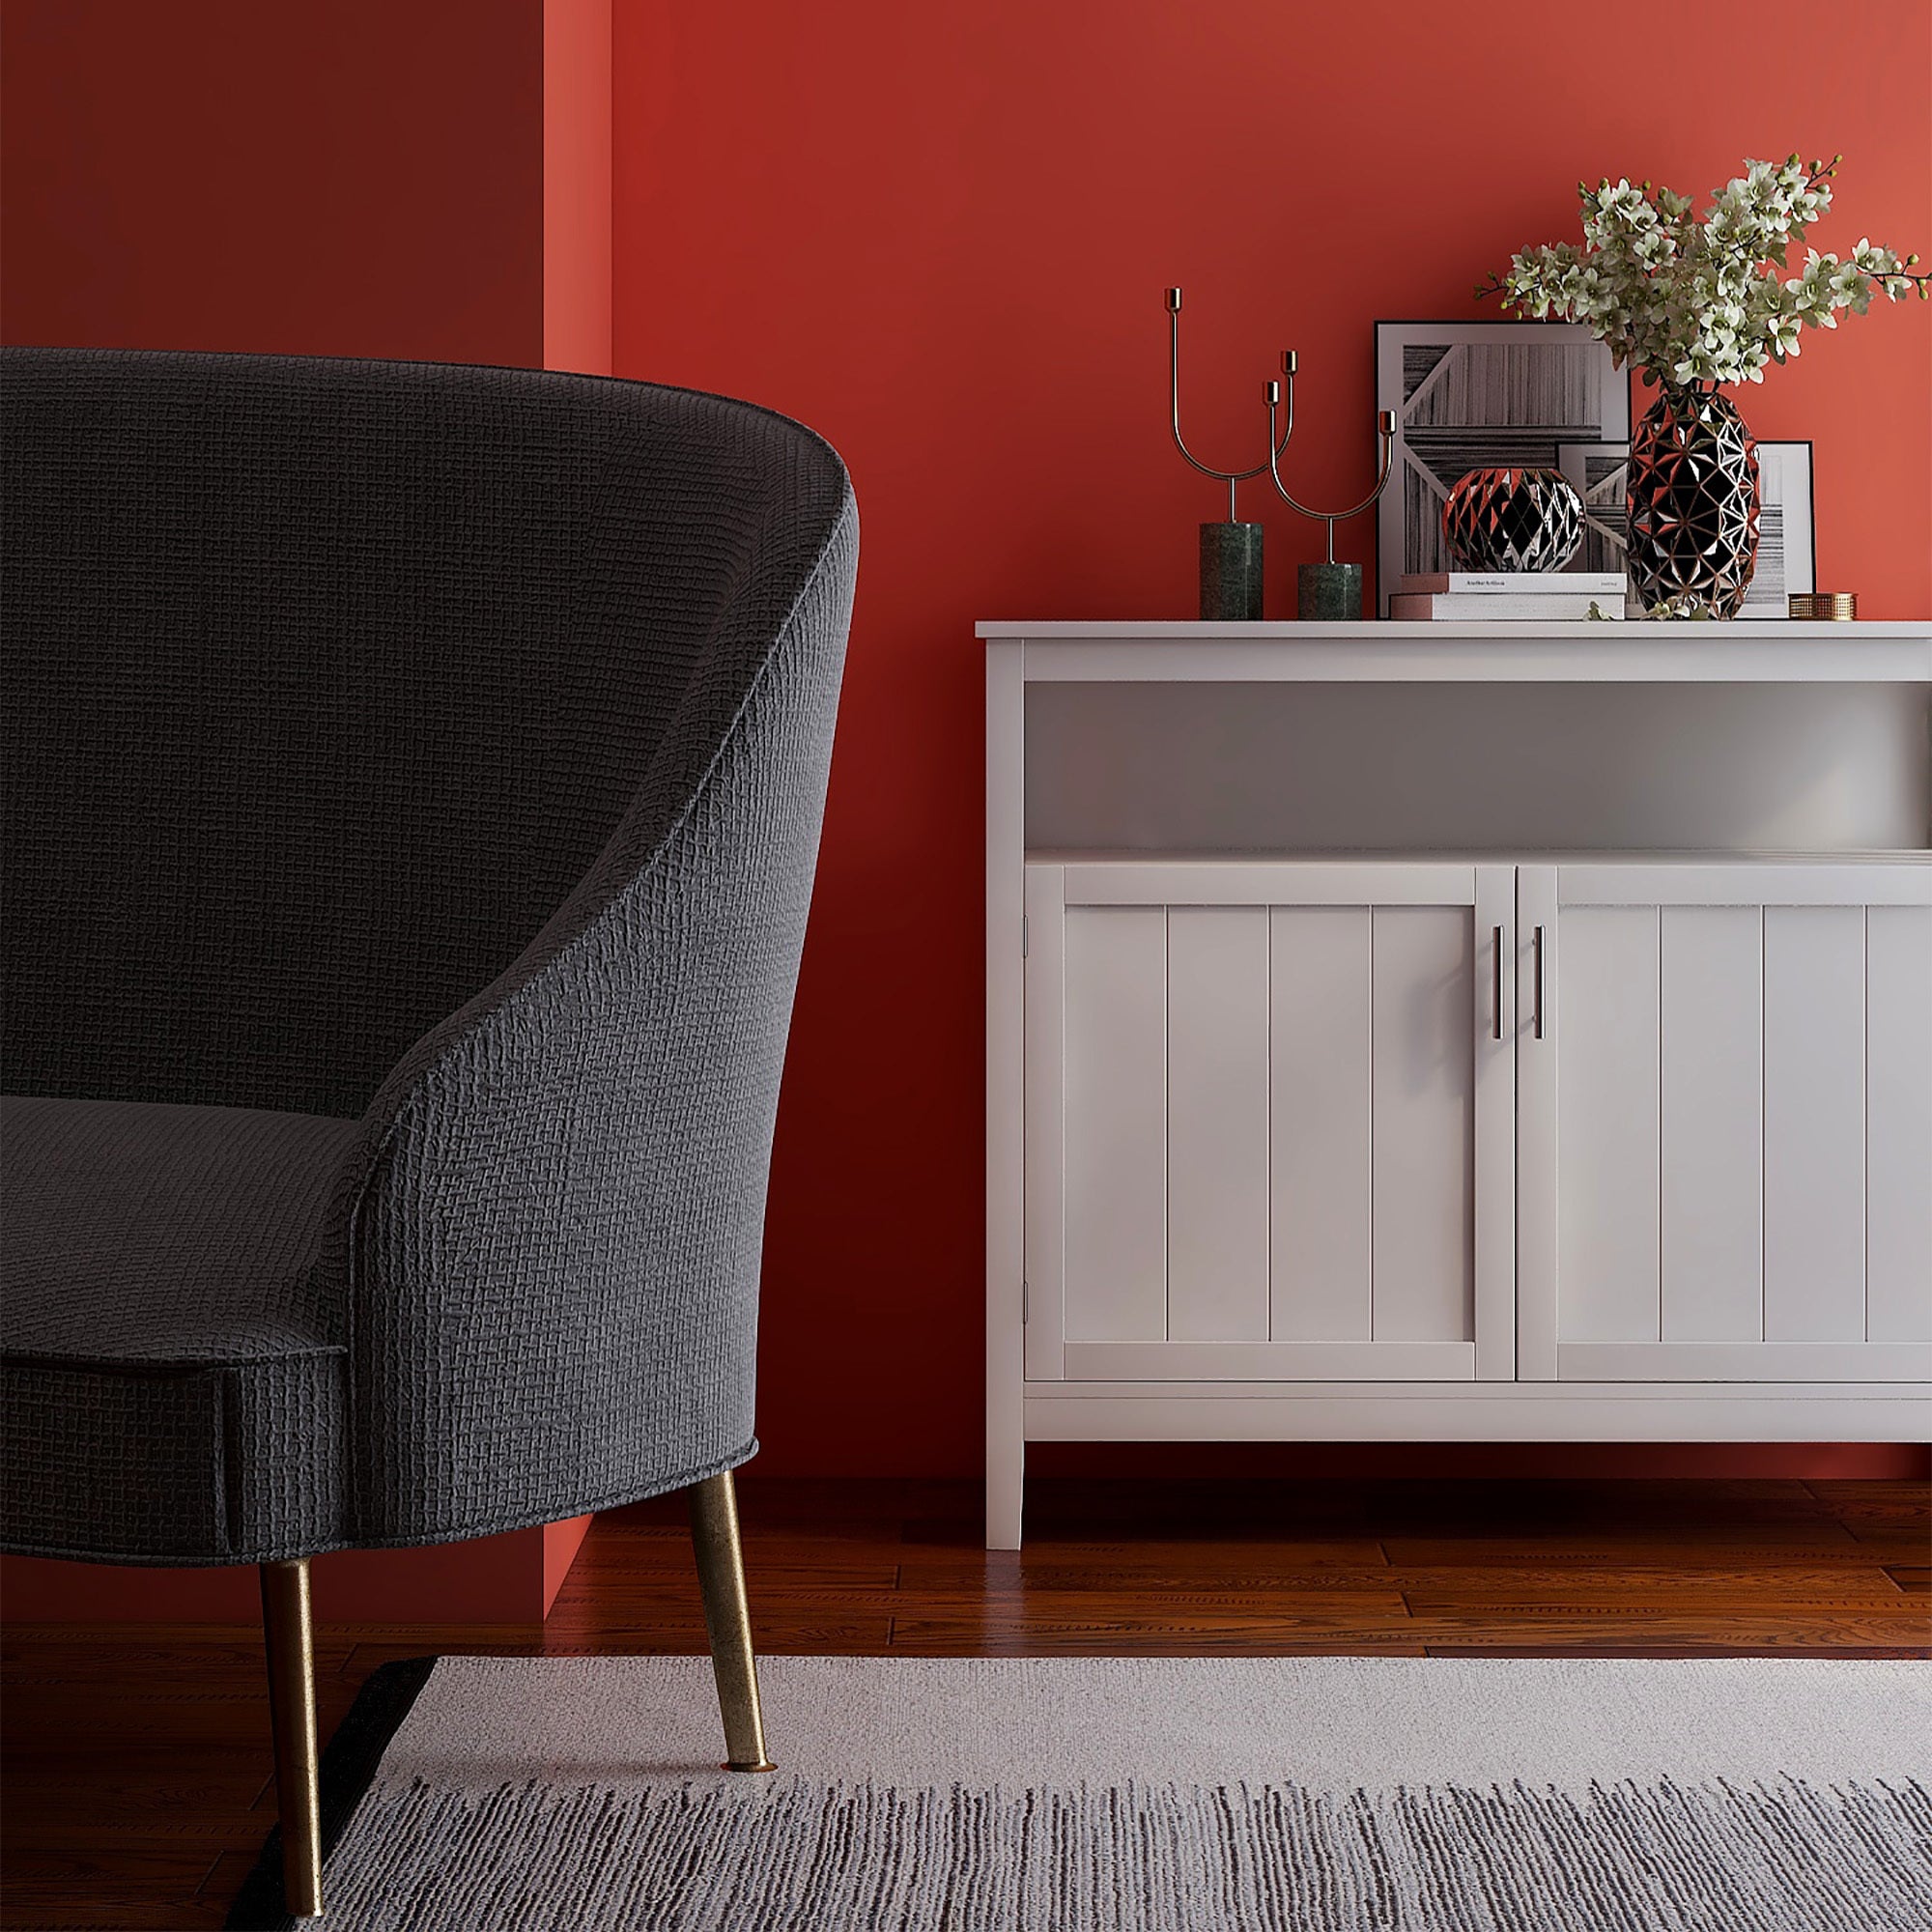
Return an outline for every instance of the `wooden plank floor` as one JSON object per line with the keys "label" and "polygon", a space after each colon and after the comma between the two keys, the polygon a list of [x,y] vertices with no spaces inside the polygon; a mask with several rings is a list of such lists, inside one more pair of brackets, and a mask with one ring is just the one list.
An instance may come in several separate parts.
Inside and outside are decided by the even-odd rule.
{"label": "wooden plank floor", "polygon": [[[1415,1656],[1932,1655],[1932,1573],[1927,1485],[1785,1481],[1038,1483],[1029,1491],[1029,1547],[1018,1556],[980,1548],[977,1485],[755,1482],[742,1485],[750,1574],[759,1646],[768,1652],[936,1655],[1327,1654]],[[5,1645],[5,1891],[0,1919],[8,1928],[217,1926],[272,1817],[268,1721],[257,1632],[228,1628],[14,1627]],[[546,1627],[326,1626],[320,1631],[321,1723],[328,1734],[378,1662],[432,1651],[567,1654],[702,1651],[703,1632],[680,1505],[672,1498],[600,1519]]]}

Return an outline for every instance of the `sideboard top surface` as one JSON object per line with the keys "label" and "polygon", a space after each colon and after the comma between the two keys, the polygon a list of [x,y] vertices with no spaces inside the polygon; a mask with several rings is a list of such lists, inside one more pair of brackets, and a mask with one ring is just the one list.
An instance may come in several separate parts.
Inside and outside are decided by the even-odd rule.
{"label": "sideboard top surface", "polygon": [[1644,623],[1210,623],[1206,622],[1084,621],[982,621],[976,633],[990,647],[1022,645],[1022,676],[1029,681],[1441,683],[1447,682],[1622,683],[1872,683],[1932,685],[1932,621],[1861,622],[1734,621],[1719,625],[1656,625]]}

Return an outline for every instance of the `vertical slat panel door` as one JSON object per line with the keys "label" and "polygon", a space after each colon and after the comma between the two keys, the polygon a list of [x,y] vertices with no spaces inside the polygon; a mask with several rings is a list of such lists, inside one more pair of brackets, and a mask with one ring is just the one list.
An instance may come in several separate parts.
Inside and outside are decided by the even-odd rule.
{"label": "vertical slat panel door", "polygon": [[[1501,969],[1513,914],[1509,869],[1443,863],[1136,862],[1030,865],[1027,996],[1028,1378],[1037,1380],[1457,1379],[1510,1374],[1513,978]],[[1485,1204],[1478,1173],[1479,1147],[1488,1147],[1496,1180]]]}
{"label": "vertical slat panel door", "polygon": [[1527,1378],[1599,1381],[1911,1381],[1932,1374],[1932,864],[1903,858],[1843,863],[1610,863],[1523,868],[1520,891],[1531,1023],[1520,1041],[1519,1144],[1520,1373]]}

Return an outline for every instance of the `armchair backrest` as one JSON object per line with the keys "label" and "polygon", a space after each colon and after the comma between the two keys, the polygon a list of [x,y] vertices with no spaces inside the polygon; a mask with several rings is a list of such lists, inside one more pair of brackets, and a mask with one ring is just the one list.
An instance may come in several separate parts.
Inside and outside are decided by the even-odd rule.
{"label": "armchair backrest", "polygon": [[713,755],[851,498],[838,457],[799,426],[738,403],[641,384],[467,367],[106,351],[6,351],[0,612],[8,642],[4,1085],[13,1092],[361,1114],[411,1047],[536,947],[560,907],[582,889],[621,824],[633,865]]}

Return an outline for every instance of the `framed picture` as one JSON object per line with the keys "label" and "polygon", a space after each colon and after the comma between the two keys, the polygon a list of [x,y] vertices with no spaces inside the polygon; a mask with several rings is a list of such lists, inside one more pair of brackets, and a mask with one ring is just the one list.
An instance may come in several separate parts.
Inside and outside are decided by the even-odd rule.
{"label": "framed picture", "polygon": [[[1376,324],[1377,404],[1397,416],[1394,472],[1379,504],[1377,550],[1378,612],[1386,616],[1389,598],[1404,574],[1448,570],[1450,564],[1441,534],[1441,507],[1454,483],[1473,468],[1511,466],[1557,468],[1560,444],[1628,443],[1631,426],[1628,380],[1583,324],[1411,320]],[[1593,568],[1581,550],[1573,568]]]}
{"label": "framed picture", "polygon": [[1628,440],[1560,441],[1555,466],[1576,490],[1583,503],[1585,520],[1583,540],[1577,556],[1577,566],[1589,571],[1623,571],[1626,567],[1630,445]]}
{"label": "framed picture", "polygon": [[[1786,618],[1789,593],[1815,589],[1815,549],[1813,520],[1812,445],[1809,441],[1758,442],[1761,499],[1759,547],[1753,577],[1739,617],[1754,619]],[[1576,566],[1591,570],[1622,570],[1626,561],[1629,442],[1595,440],[1559,443],[1556,466],[1584,499],[1585,533]]]}
{"label": "framed picture", "polygon": [[1760,531],[1756,563],[1745,602],[1737,614],[1744,619],[1788,618],[1788,593],[1816,589],[1812,474],[1812,444],[1808,441],[1758,442],[1761,497]]}

